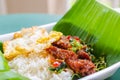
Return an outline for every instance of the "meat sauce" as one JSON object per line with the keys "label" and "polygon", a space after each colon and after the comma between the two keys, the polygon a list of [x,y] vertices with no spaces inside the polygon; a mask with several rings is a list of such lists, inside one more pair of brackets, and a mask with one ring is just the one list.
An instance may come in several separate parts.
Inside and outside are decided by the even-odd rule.
{"label": "meat sauce", "polygon": [[[51,46],[50,47],[46,49],[49,53],[50,54],[56,59],[64,60],[68,66],[69,67],[76,73],[80,74],[81,76],[85,76],[91,74],[95,72],[95,66],[93,62],[92,63],[90,55],[84,50],[88,47],[87,46],[82,44],[81,46],[81,42],[79,38],[74,36],[75,37],[69,36],[63,36],[60,38],[61,39],[55,42],[51,44],[53,45]],[[75,49],[75,51],[72,50],[73,46]],[[73,45],[73,41],[74,39],[74,43]]]}

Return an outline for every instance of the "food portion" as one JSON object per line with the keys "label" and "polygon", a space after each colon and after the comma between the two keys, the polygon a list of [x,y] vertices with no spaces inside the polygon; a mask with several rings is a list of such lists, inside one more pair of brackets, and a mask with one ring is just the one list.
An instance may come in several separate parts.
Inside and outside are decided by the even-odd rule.
{"label": "food portion", "polygon": [[[104,64],[105,62],[102,64],[95,64],[99,62],[91,52],[92,48],[84,43],[79,37],[75,36],[69,36],[71,35],[66,36],[61,33],[62,32],[52,31],[48,33],[45,29],[36,27],[32,27],[32,28],[23,29],[19,32],[15,33],[12,40],[9,41],[5,41],[3,44],[3,50],[5,58],[8,60],[9,65],[11,69],[12,70],[22,75],[27,77],[32,80],[75,80],[88,75],[92,74],[104,68],[106,64]],[[102,59],[102,63],[104,60],[105,59]]]}
{"label": "food portion", "polygon": [[70,69],[71,69],[76,73],[80,74],[81,76],[85,76],[91,74],[95,72],[95,66],[93,62],[92,63],[90,54],[86,52],[87,47],[88,49],[87,45],[83,45],[81,42],[81,41],[78,37],[72,36],[74,37],[70,36],[61,36],[61,38],[57,41],[51,44],[53,45],[51,46],[47,49],[48,53],[49,53],[56,59],[64,60],[62,61],[65,62]]}

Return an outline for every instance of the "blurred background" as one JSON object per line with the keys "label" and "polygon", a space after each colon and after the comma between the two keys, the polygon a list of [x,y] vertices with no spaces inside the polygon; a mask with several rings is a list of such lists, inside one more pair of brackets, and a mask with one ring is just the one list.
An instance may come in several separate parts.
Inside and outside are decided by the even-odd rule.
{"label": "blurred background", "polygon": [[[7,14],[22,13],[40,13],[55,14],[64,14],[72,5],[75,1],[76,0],[0,0],[0,14]],[[112,7],[118,10],[120,6],[120,0],[97,0],[99,1],[106,4],[107,5]]]}

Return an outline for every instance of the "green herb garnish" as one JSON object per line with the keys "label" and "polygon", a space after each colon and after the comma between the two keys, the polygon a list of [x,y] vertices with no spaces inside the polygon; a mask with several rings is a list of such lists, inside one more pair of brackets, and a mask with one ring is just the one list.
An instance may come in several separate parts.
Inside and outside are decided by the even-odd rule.
{"label": "green herb garnish", "polygon": [[105,60],[105,57],[100,57],[96,59],[95,59],[94,63],[96,67],[96,71],[99,71],[107,67]]}
{"label": "green herb garnish", "polygon": [[65,62],[62,62],[59,67],[55,68],[51,67],[49,67],[49,70],[57,73],[61,73],[61,71],[63,71],[67,66]]}
{"label": "green herb garnish", "polygon": [[72,80],[77,80],[81,78],[80,74],[73,74],[72,76]]}
{"label": "green herb garnish", "polygon": [[72,47],[71,49],[70,47],[70,50],[76,53],[76,52],[82,48],[82,44],[74,39],[72,39],[71,38],[70,43]]}

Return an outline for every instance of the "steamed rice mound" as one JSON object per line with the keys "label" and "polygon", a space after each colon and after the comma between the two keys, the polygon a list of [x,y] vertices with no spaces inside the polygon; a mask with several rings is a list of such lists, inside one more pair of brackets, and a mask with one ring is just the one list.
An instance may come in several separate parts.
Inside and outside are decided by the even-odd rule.
{"label": "steamed rice mound", "polygon": [[49,61],[49,56],[45,57],[41,56],[38,54],[31,54],[27,57],[22,55],[20,55],[12,60],[12,61],[9,62],[10,67],[11,65],[12,70],[16,71],[21,74],[31,79],[32,80],[71,80],[72,73],[73,73],[70,69],[66,69],[66,71],[62,71],[61,73],[57,74],[53,72],[52,73],[49,69],[50,64]]}
{"label": "steamed rice mound", "polygon": [[7,60],[9,60],[9,65],[13,71],[17,72],[22,75],[27,77],[31,80],[71,80],[73,72],[71,69],[67,68],[66,68],[65,72],[64,70],[60,73],[51,72],[49,69],[50,65],[50,55],[44,50],[47,48],[52,45],[51,44],[51,43],[57,41],[62,35],[62,33],[53,31],[48,34],[46,30],[44,29],[39,28],[35,27],[31,27],[33,28],[24,29],[20,32],[15,33],[12,40],[4,42],[3,46],[4,48],[4,55]]}

